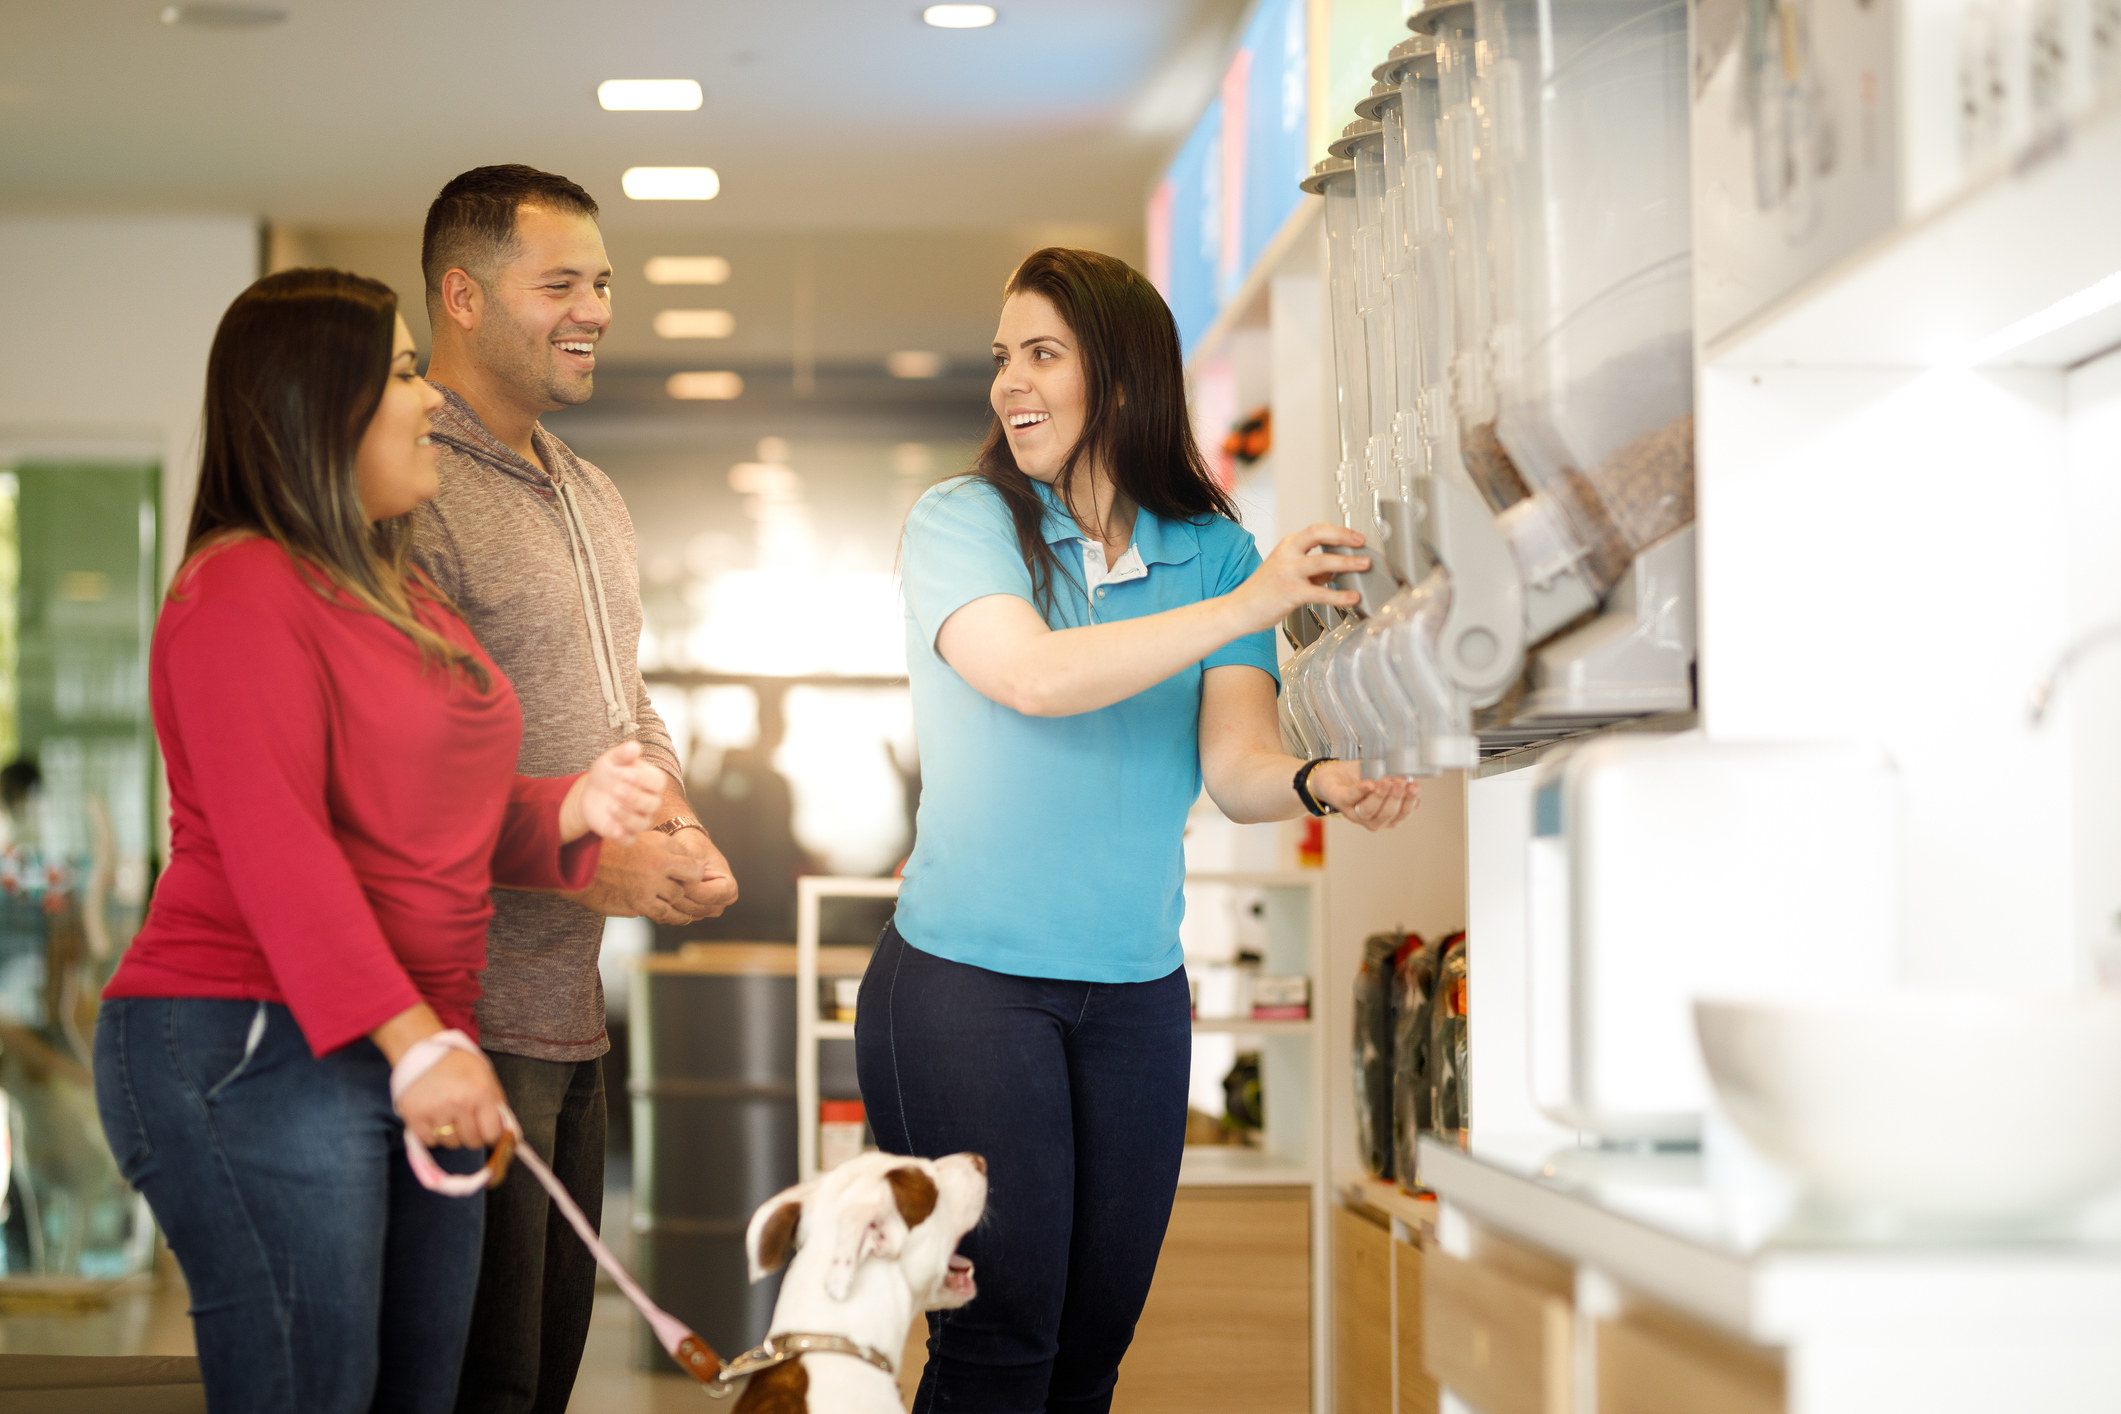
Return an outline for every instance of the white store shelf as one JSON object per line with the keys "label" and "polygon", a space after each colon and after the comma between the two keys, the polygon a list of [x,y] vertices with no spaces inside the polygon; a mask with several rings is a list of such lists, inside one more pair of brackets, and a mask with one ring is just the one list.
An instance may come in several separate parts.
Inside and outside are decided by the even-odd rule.
{"label": "white store shelf", "polygon": [[1309,888],[1322,880],[1322,870],[1302,869],[1267,871],[1212,871],[1188,872],[1184,881],[1189,885],[1218,885],[1265,888]]}
{"label": "white store shelf", "polygon": [[1301,1035],[1310,1033],[1315,1025],[1313,1019],[1258,1020],[1247,1018],[1222,1018],[1202,1019],[1196,1018],[1191,1025],[1194,1033],[1231,1034],[1243,1036]]}
{"label": "white store shelf", "polygon": [[1232,1145],[1188,1145],[1184,1151],[1179,1182],[1181,1187],[1308,1186],[1317,1181],[1313,1166],[1272,1152]]}
{"label": "white store shelf", "polygon": [[[1764,368],[1785,365],[1916,368],[1994,364],[2065,367],[2121,343],[2121,300],[2068,317],[2066,302],[2121,271],[2121,111],[2111,106],[2074,124],[2067,135],[2011,169],[1979,183],[1926,215],[1905,222],[1832,265],[1710,344],[1705,361],[1721,367]],[[2002,331],[2033,332],[2028,323],[2053,310],[2058,327],[2005,349],[1996,346]]]}

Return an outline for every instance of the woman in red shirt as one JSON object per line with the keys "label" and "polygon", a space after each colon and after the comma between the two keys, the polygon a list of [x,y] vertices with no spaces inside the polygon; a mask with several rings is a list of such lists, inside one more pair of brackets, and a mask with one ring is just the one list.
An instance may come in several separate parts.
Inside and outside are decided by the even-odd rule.
{"label": "woman in red shirt", "polygon": [[451,1030],[473,1036],[491,887],[578,889],[591,880],[602,837],[621,838],[649,825],[662,778],[627,742],[576,778],[516,777],[522,719],[513,690],[439,591],[408,565],[405,514],[437,489],[428,418],[442,398],[415,373],[413,342],[386,285],[332,270],[293,270],[259,280],[224,315],[209,358],[202,468],[186,553],[155,630],[150,695],[172,795],[171,855],[145,924],[103,995],[94,1069],[101,1120],[124,1175],[146,1196],[185,1272],[210,1407],[228,1411],[449,1410],[478,1276],[484,1202],[430,1194],[412,1178],[402,1145],[405,1128],[440,1147],[443,1168],[468,1173],[501,1136],[503,1091],[477,1048],[445,1049],[392,1106],[390,1072],[407,1050]]}

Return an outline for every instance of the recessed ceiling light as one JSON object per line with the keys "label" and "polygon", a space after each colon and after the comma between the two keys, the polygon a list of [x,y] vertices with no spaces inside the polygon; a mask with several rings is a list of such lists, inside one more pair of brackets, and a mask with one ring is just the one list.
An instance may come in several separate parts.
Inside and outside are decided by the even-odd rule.
{"label": "recessed ceiling light", "polygon": [[688,79],[664,80],[615,80],[602,81],[597,90],[600,107],[610,111],[692,111],[702,107],[703,95],[699,82]]}
{"label": "recessed ceiling light", "polygon": [[930,379],[939,376],[943,368],[944,360],[940,354],[930,351],[897,351],[888,355],[885,361],[887,369],[893,377],[903,379]]}
{"label": "recessed ceiling light", "polygon": [[284,23],[288,17],[288,10],[276,6],[204,3],[167,5],[160,10],[159,18],[163,25],[223,29],[259,28]]}
{"label": "recessed ceiling light", "polygon": [[695,371],[672,374],[666,384],[666,390],[672,398],[684,400],[731,400],[740,396],[743,390],[743,379],[735,371]]}
{"label": "recessed ceiling light", "polygon": [[730,265],[726,258],[716,256],[659,256],[647,260],[644,274],[649,283],[660,285],[721,285],[730,278]]}
{"label": "recessed ceiling light", "polygon": [[994,7],[982,4],[934,4],[925,8],[921,16],[928,25],[941,28],[964,29],[986,27],[994,24],[998,15]]}
{"label": "recessed ceiling light", "polygon": [[656,313],[653,319],[654,332],[660,337],[668,339],[717,339],[729,337],[734,331],[734,318],[730,311],[719,309],[666,309]]}
{"label": "recessed ceiling light", "polygon": [[709,200],[718,196],[719,180],[714,169],[706,167],[634,167],[626,170],[622,177],[622,189],[627,197],[639,200]]}

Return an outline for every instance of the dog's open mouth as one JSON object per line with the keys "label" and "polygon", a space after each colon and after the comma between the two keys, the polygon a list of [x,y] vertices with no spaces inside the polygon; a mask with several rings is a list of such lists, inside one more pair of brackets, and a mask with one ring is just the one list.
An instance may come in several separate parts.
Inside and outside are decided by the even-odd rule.
{"label": "dog's open mouth", "polygon": [[973,1263],[962,1255],[952,1254],[944,1280],[945,1290],[953,1294],[969,1296],[974,1292]]}

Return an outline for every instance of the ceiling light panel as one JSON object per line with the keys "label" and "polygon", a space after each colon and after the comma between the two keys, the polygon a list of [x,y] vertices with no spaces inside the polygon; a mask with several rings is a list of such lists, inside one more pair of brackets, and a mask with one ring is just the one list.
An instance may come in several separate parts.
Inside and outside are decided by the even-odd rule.
{"label": "ceiling light panel", "polygon": [[627,197],[638,200],[710,200],[718,196],[719,180],[714,169],[706,167],[633,167],[626,170],[622,177],[622,189]]}
{"label": "ceiling light panel", "polygon": [[726,258],[715,256],[658,256],[647,260],[644,275],[649,283],[659,285],[721,285],[730,278],[730,265]]}
{"label": "ceiling light panel", "polygon": [[944,360],[940,354],[930,351],[896,351],[886,357],[886,368],[893,377],[903,379],[930,379],[938,377],[943,369]]}
{"label": "ceiling light panel", "polygon": [[666,384],[666,390],[671,398],[683,400],[732,400],[742,395],[743,381],[740,375],[733,371],[697,371],[672,374]]}
{"label": "ceiling light panel", "polygon": [[941,28],[966,29],[986,27],[994,24],[998,15],[993,6],[980,4],[937,4],[928,6],[921,16],[928,25]]}
{"label": "ceiling light panel", "polygon": [[275,6],[232,4],[174,4],[163,7],[158,15],[161,23],[168,26],[221,29],[259,28],[278,24],[288,20],[287,9]]}
{"label": "ceiling light panel", "polygon": [[666,309],[656,313],[653,319],[654,332],[660,337],[668,339],[719,339],[729,337],[734,331],[734,317],[730,311],[721,309]]}
{"label": "ceiling light panel", "polygon": [[698,82],[688,79],[655,80],[647,79],[616,79],[605,81],[598,86],[598,100],[602,108],[609,111],[694,111],[703,105],[703,92]]}

